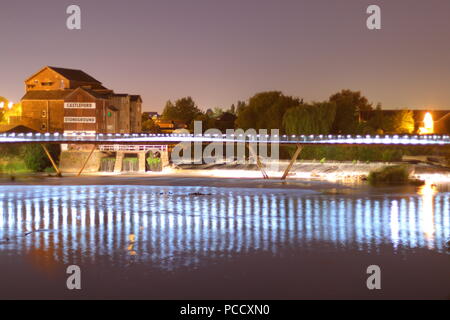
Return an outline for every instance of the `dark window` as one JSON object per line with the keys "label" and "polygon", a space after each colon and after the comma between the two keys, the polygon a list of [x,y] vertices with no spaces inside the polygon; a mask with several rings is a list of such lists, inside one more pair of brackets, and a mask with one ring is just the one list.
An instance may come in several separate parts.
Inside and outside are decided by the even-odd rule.
{"label": "dark window", "polygon": [[50,86],[54,83],[52,82],[42,82],[41,85],[44,86]]}
{"label": "dark window", "polygon": [[47,130],[47,126],[46,123],[42,123],[41,126],[41,130],[43,131]]}

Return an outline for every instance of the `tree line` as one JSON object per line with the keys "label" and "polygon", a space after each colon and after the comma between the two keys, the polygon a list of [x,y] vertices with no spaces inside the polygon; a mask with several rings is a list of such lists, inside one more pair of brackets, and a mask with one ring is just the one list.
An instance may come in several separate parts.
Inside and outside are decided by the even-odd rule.
{"label": "tree line", "polygon": [[[301,98],[285,95],[279,91],[272,91],[257,93],[247,101],[239,101],[227,109],[217,108],[202,111],[191,97],[186,97],[179,99],[174,102],[168,101],[161,116],[163,120],[183,121],[192,131],[194,121],[202,121],[203,129],[216,128],[222,130],[239,128],[244,129],[279,129],[281,134],[394,134],[406,134],[414,132],[414,120],[412,111],[400,110],[386,114],[382,111],[381,104],[377,104],[374,108],[372,103],[358,91],[342,90],[330,96],[329,100],[318,102],[305,102]],[[149,132],[155,132],[159,130],[152,120],[145,119],[143,123],[143,130]],[[372,112],[366,122],[361,117],[364,112]]]}

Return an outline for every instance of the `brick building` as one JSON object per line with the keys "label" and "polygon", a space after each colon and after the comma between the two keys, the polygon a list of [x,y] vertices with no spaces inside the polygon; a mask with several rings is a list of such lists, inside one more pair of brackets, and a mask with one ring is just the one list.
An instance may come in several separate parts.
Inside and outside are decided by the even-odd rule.
{"label": "brick building", "polygon": [[21,124],[39,132],[69,132],[106,133],[141,133],[141,116],[142,100],[139,95],[117,94],[112,90],[105,88],[102,83],[81,70],[66,69],[46,66],[25,81],[26,93],[22,99],[22,111]]}

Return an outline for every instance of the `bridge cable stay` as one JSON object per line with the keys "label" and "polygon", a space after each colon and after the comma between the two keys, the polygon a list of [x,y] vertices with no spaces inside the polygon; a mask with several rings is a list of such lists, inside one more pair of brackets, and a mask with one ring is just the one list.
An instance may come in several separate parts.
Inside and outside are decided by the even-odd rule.
{"label": "bridge cable stay", "polygon": [[257,155],[257,154],[253,148],[250,142],[247,145],[247,146],[249,150],[251,155],[256,159],[256,163],[262,174],[264,179],[269,179],[269,177],[266,172],[265,173],[264,167],[260,159],[259,155]]}
{"label": "bridge cable stay", "polygon": [[41,145],[50,161],[58,176],[61,176],[61,173],[53,158],[44,144],[41,144]]}
{"label": "bridge cable stay", "polygon": [[80,177],[85,168],[92,155],[95,150],[97,146],[94,144],[92,149],[89,154],[82,167],[77,176]]}
{"label": "bridge cable stay", "polygon": [[302,150],[303,146],[299,144],[298,143],[297,148],[292,158],[291,159],[289,164],[285,170],[281,179],[285,181],[292,167],[296,161]]}

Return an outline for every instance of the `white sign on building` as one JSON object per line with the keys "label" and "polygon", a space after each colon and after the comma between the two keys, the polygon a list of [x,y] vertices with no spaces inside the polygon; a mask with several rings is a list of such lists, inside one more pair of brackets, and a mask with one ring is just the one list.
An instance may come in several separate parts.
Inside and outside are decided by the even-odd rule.
{"label": "white sign on building", "polygon": [[96,117],[64,117],[64,123],[82,123],[87,124],[85,123],[91,124],[95,124],[96,122]]}
{"label": "white sign on building", "polygon": [[67,109],[95,109],[96,107],[96,103],[76,103],[71,102],[67,103],[64,103],[64,108]]}

